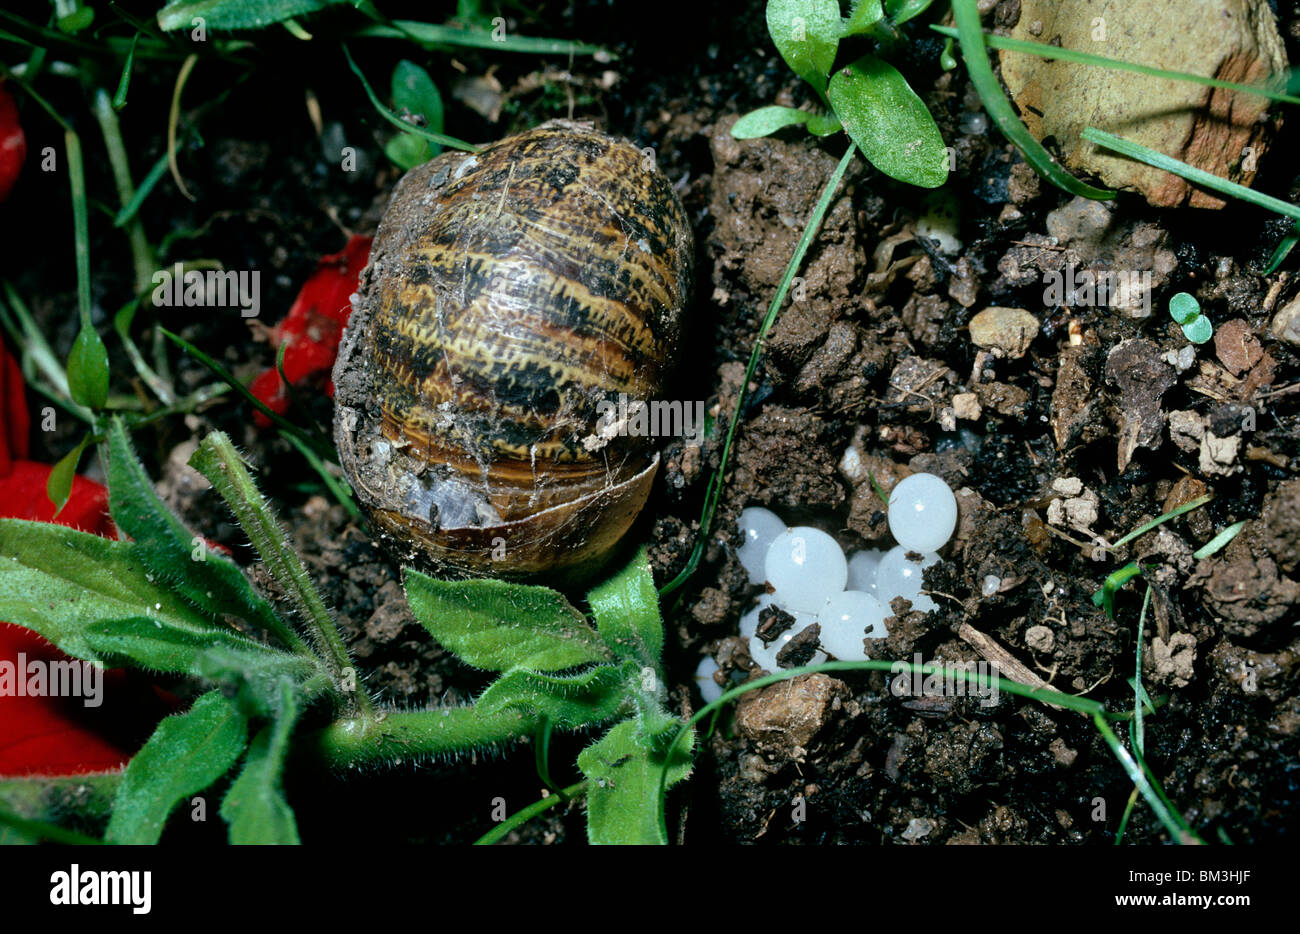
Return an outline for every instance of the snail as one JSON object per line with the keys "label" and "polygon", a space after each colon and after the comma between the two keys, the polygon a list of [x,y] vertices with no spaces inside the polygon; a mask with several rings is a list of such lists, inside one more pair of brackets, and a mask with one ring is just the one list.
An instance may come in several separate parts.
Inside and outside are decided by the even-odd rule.
{"label": "snail", "polygon": [[553,121],[471,153],[447,153],[411,170],[399,182],[379,225],[369,264],[362,274],[333,374],[336,401],[334,434],[341,465],[382,543],[398,554],[453,576],[566,579],[599,569],[631,527],[649,496],[659,459],[648,438],[625,436],[606,416],[615,398],[646,401],[660,392],[680,344],[683,313],[692,282],[693,242],[687,215],[671,184],[648,156],[631,144],[572,121]]}

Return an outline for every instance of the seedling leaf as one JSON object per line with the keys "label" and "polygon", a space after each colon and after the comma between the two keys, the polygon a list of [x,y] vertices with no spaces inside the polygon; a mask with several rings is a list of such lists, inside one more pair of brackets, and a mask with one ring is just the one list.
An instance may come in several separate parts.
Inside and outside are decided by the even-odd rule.
{"label": "seedling leaf", "polygon": [[886,175],[911,184],[931,188],[941,186],[948,177],[948,157],[941,134],[928,110],[897,69],[875,56],[867,55],[835,73],[830,79],[828,98],[844,128],[871,163]]}
{"label": "seedling leaf", "polygon": [[820,93],[825,93],[827,77],[833,65],[838,47],[841,18],[838,0],[769,0],[766,7],[766,20],[769,32],[778,51],[794,73],[810,83]]}

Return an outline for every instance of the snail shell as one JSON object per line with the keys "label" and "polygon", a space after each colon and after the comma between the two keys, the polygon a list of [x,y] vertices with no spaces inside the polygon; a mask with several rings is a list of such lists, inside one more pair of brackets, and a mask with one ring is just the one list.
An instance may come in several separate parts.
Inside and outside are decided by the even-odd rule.
{"label": "snail shell", "polygon": [[335,439],[342,466],[383,541],[400,554],[445,572],[512,577],[596,569],[632,525],[648,497],[658,462],[649,440],[600,431],[601,402],[648,400],[659,394],[677,347],[692,276],[693,244],[687,216],[668,179],[634,146],[573,122],[554,121],[476,152],[445,154],[408,172],[399,182],[379,226],[369,265],[363,273],[333,375],[336,390]]}

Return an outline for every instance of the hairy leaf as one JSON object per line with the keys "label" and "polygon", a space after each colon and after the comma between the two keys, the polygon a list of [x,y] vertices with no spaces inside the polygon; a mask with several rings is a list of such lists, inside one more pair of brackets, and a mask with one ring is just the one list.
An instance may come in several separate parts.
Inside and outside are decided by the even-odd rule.
{"label": "hairy leaf", "polygon": [[633,660],[654,672],[659,670],[664,638],[657,595],[646,552],[642,547],[625,568],[589,593],[588,597],[600,636],[618,658]]}
{"label": "hairy leaf", "polygon": [[885,11],[895,26],[900,25],[914,18],[922,13],[932,5],[933,0],[884,0]]}
{"label": "hairy leaf", "polygon": [[151,577],[135,545],[48,524],[6,519],[0,521],[0,617],[36,632],[72,656],[102,663],[107,655],[129,658],[146,667],[197,674],[197,657],[203,649],[218,646],[256,654],[283,654],[217,625]]}
{"label": "hairy leaf", "polygon": [[223,775],[237,761],[247,742],[247,724],[242,711],[218,691],[212,691],[199,698],[187,712],[164,719],[148,741],[127,766],[115,800],[113,813],[106,835],[107,842],[126,844],[154,844],[161,837],[168,815],[181,800],[206,788]]}
{"label": "hairy leaf", "polygon": [[[653,753],[637,740],[637,727],[635,721],[624,721],[613,727],[600,741],[584,750],[578,757],[578,764],[587,779],[588,837],[591,844],[666,844],[658,817],[659,782],[664,762],[662,757]],[[691,766],[688,746],[679,751],[669,771],[668,786],[674,784],[689,775]]]}
{"label": "hairy leaf", "polygon": [[[214,615],[230,615],[278,635],[286,633],[287,627],[278,617],[269,603],[255,592],[241,571],[233,562],[210,550],[202,539],[192,534],[162,502],[136,456],[120,419],[114,417],[109,433],[109,454],[108,476],[110,495],[110,510],[119,529],[134,540],[138,555],[156,581],[182,597],[202,612]],[[302,644],[293,635],[287,635],[296,648]]]}
{"label": "hairy leaf", "polygon": [[630,699],[628,686],[629,679],[636,676],[636,665],[629,663],[623,666],[601,665],[576,675],[559,676],[521,669],[515,669],[504,674],[485,691],[475,705],[485,714],[493,714],[512,706],[542,715],[558,728],[568,729],[605,722],[625,710]]}
{"label": "hairy leaf", "polygon": [[828,95],[831,104],[850,136],[876,168],[895,179],[923,187],[938,187],[946,181],[948,173],[948,155],[941,134],[928,110],[897,69],[875,56],[867,55],[835,73],[830,80]]}
{"label": "hairy leaf", "polygon": [[263,728],[250,744],[242,771],[230,788],[221,805],[220,813],[229,825],[229,840],[231,844],[270,844],[295,845],[300,842],[294,812],[284,797],[281,787],[281,778],[298,709],[294,686],[288,678],[281,678],[278,684],[279,712],[270,726]]}
{"label": "hairy leaf", "polygon": [[518,667],[537,671],[555,671],[609,659],[609,653],[583,617],[560,593],[544,587],[515,584],[494,580],[442,581],[408,568],[405,572],[405,590],[413,614],[435,639],[467,664],[484,670],[505,671]]}

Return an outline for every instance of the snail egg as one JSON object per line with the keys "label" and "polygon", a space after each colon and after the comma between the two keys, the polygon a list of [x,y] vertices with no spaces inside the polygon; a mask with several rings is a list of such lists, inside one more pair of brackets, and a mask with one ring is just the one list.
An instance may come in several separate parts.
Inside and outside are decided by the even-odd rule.
{"label": "snail egg", "polygon": [[794,527],[778,535],[768,549],[765,562],[765,577],[775,591],[777,602],[788,609],[815,613],[820,611],[830,596],[844,590],[848,577],[847,561],[839,544],[827,533],[813,527]]}
{"label": "snail egg", "polygon": [[886,617],[892,614],[872,594],[850,590],[832,595],[818,617],[820,627],[820,643],[830,654],[843,661],[862,661],[868,658],[863,643],[864,637],[885,638],[888,634],[885,622]]}
{"label": "snail egg", "polygon": [[936,552],[946,544],[953,534],[957,519],[957,506],[955,497],[948,485],[940,477],[927,473],[910,475],[896,485],[890,495],[888,510],[888,526],[895,540],[910,551],[923,553]]}
{"label": "snail egg", "polygon": [[765,579],[765,563],[767,552],[773,540],[786,530],[786,524],[774,513],[761,507],[748,507],[741,512],[738,525],[744,539],[743,543],[737,551],[738,558],[748,573],[750,584],[761,584]]}
{"label": "snail egg", "polygon": [[711,656],[706,655],[701,660],[696,670],[694,677],[697,688],[706,704],[715,702],[723,695],[723,688],[717,684],[713,677],[714,673],[719,670],[719,666]]}
{"label": "snail egg", "polygon": [[870,549],[856,552],[848,557],[848,577],[846,586],[848,590],[859,591],[875,595],[877,583],[877,570],[881,559],[886,552],[876,549]]}
{"label": "snail egg", "polygon": [[898,545],[885,554],[880,563],[877,573],[877,597],[883,605],[888,606],[897,597],[903,597],[911,602],[913,611],[926,613],[938,608],[928,595],[920,594],[923,587],[922,573],[925,569],[939,562],[940,558],[936,553],[923,553],[919,562],[908,557],[910,549]]}

